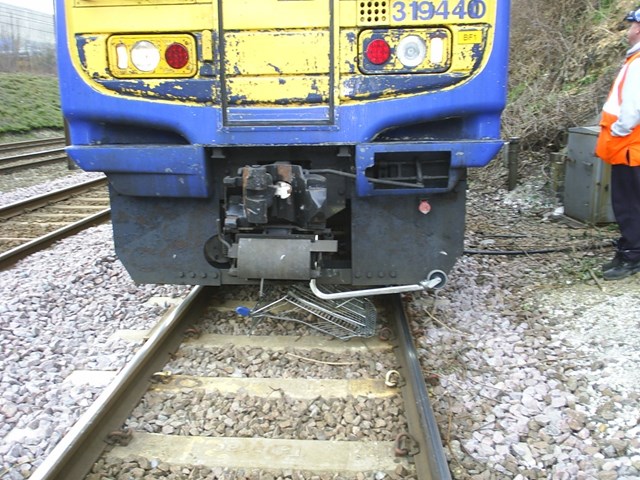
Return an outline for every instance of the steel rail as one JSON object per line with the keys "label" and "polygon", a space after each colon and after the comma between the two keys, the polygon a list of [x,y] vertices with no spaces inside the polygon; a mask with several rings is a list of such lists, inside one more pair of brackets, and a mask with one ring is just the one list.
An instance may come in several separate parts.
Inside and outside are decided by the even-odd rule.
{"label": "steel rail", "polygon": [[92,226],[104,223],[110,219],[111,209],[107,208],[95,214],[39,237],[0,254],[0,270],[4,270],[19,260],[37,251],[42,250],[57,241],[75,234]]}
{"label": "steel rail", "polygon": [[0,219],[7,219],[28,210],[39,208],[62,200],[84,192],[92,188],[108,184],[106,178],[100,178],[81,183],[52,192],[40,195],[16,202],[0,207]]}
{"label": "steel rail", "polygon": [[151,376],[167,363],[171,353],[175,351],[181,343],[184,329],[204,307],[211,294],[211,287],[195,286],[179,306],[159,322],[150,333],[149,337],[132,359],[117,375],[113,381],[73,426],[69,432],[46,458],[30,478],[34,480],[82,480],[107,446],[105,440],[109,433],[122,427],[123,423],[148,389]]}
{"label": "steel rail", "polygon": [[0,157],[0,163],[3,164],[36,158],[46,155],[51,155],[55,154],[64,153],[65,147],[60,147],[53,149],[47,150],[43,150],[4,157]]}
{"label": "steel rail", "polygon": [[[5,165],[6,163],[15,162],[22,160],[26,160],[26,158],[21,159],[17,159],[17,157],[0,159],[0,174],[6,174],[14,171],[31,168],[42,165],[64,161],[69,158],[65,154],[24,163],[12,163],[8,165]],[[32,157],[37,157],[42,156],[43,152],[39,152],[36,154],[32,154]]]}
{"label": "steel rail", "polygon": [[405,310],[400,295],[394,295],[391,300],[396,322],[393,326],[398,346],[397,356],[401,366],[400,372],[403,378],[402,393],[409,430],[412,439],[418,443],[418,451],[413,455],[418,479],[423,480],[451,480],[451,476],[436,420],[429,399],[427,389]]}
{"label": "steel rail", "polygon": [[54,138],[46,139],[30,140],[22,141],[0,144],[0,152],[9,152],[9,151],[46,146],[65,142],[65,137],[56,137]]}

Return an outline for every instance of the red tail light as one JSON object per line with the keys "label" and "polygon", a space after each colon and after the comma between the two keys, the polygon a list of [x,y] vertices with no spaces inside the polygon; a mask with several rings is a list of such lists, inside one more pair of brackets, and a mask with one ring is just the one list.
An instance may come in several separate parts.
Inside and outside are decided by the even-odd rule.
{"label": "red tail light", "polygon": [[165,59],[168,65],[175,69],[180,69],[186,66],[189,60],[189,54],[187,49],[184,45],[177,43],[173,43],[166,48],[165,55]]}
{"label": "red tail light", "polygon": [[381,39],[375,39],[370,42],[366,48],[365,54],[367,59],[373,64],[378,65],[385,63],[389,59],[390,55],[390,48],[388,44],[385,40]]}

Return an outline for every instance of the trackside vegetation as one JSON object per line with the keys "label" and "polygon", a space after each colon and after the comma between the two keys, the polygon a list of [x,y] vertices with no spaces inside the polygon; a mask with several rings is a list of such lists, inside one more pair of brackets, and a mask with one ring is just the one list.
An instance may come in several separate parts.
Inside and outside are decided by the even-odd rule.
{"label": "trackside vegetation", "polygon": [[564,145],[567,129],[571,127],[597,124],[602,106],[627,50],[626,31],[629,25],[623,19],[625,14],[640,4],[639,0],[512,0],[509,94],[507,108],[503,116],[504,137],[520,137],[522,148],[531,151],[556,151]]}
{"label": "trackside vegetation", "polygon": [[51,129],[62,131],[63,127],[63,122],[60,105],[57,77],[52,75],[38,75],[23,73],[0,73],[0,138],[13,134],[22,134],[36,130]]}

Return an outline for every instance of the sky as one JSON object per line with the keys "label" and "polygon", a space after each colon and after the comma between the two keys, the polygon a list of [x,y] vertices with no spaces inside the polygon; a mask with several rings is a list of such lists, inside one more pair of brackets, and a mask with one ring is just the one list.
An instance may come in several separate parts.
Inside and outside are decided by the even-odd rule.
{"label": "sky", "polygon": [[48,14],[53,14],[53,0],[0,0],[0,3],[2,3],[29,9]]}

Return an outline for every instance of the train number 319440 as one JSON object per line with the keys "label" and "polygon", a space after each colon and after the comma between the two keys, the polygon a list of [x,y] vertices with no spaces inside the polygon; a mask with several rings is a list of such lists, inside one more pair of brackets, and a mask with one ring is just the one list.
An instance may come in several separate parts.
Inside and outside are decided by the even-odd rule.
{"label": "train number 319440", "polygon": [[393,3],[393,19],[395,22],[414,21],[424,21],[431,20],[437,17],[444,20],[451,18],[466,19],[480,19],[484,17],[487,12],[487,7],[484,0],[457,0],[411,1],[411,2],[399,0]]}

